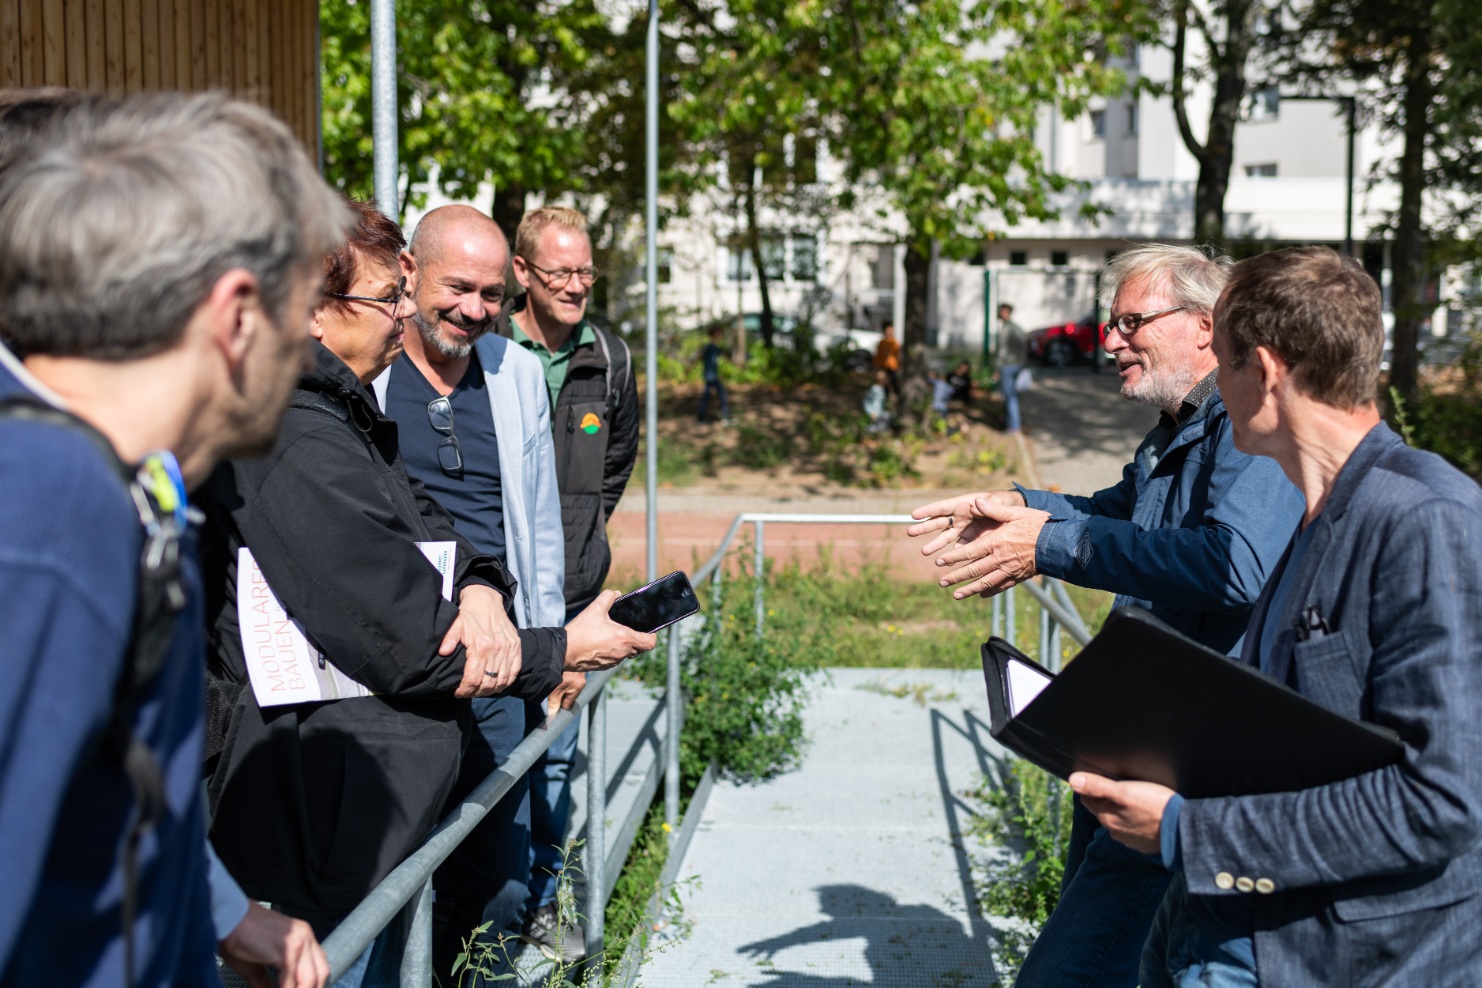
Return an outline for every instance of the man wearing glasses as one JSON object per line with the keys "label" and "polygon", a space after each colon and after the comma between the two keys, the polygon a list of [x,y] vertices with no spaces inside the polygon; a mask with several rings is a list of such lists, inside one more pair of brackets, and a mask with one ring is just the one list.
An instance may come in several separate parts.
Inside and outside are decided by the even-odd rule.
{"label": "man wearing glasses", "polygon": [[[1112,306],[1105,345],[1120,374],[1122,398],[1160,409],[1159,421],[1139,445],[1119,484],[1086,497],[1028,490],[972,493],[916,508],[909,536],[933,535],[922,554],[936,555],[941,584],[961,600],[976,594],[990,596],[1040,574],[1116,593],[1113,607],[1140,606],[1209,647],[1236,655],[1252,607],[1284,550],[1303,510],[1302,498],[1273,461],[1236,451],[1227,412],[1215,385],[1217,361],[1213,349],[1213,307],[1228,279],[1229,258],[1212,258],[1195,247],[1152,244],[1132,248],[1113,258],[1103,278],[1103,301]],[[1019,972],[1018,988],[1081,986],[1132,988],[1138,984],[1140,952],[1170,879],[1158,856],[1139,854],[1114,841],[1077,799],[1061,899]]]}
{"label": "man wearing glasses", "polygon": [[[544,367],[554,439],[565,549],[565,602],[568,614],[574,614],[600,593],[612,559],[605,527],[623,492],[635,462],[639,427],[637,395],[629,349],[619,337],[589,323],[585,313],[597,275],[585,217],[573,208],[545,207],[525,214],[515,233],[513,272],[523,291],[500,322],[498,332],[533,353]],[[575,925],[557,924],[556,891],[570,806],[569,779],[578,733],[575,724],[547,750],[531,771],[531,829],[530,914],[525,937],[548,954],[558,949],[569,961],[581,957],[583,937]],[[544,709],[529,708],[531,729],[544,719]]]}

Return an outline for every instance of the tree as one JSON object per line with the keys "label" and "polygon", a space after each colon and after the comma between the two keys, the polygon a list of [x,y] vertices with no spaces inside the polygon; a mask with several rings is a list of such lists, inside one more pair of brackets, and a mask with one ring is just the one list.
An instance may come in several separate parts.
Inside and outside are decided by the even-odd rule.
{"label": "tree", "polygon": [[1108,60],[1153,35],[1154,24],[1146,8],[1135,0],[991,0],[966,4],[958,0],[887,1],[869,4],[837,0],[812,5],[814,29],[821,33],[820,100],[830,109],[830,152],[842,160],[846,205],[861,204],[895,227],[905,244],[904,397],[911,407],[924,406],[927,387],[924,354],[928,273],[934,244],[942,255],[961,258],[977,252],[988,235],[1025,217],[1049,218],[1057,214],[1055,194],[1070,188],[1071,181],[1046,169],[1033,137],[1040,109],[1054,104],[1069,118],[1085,111],[1092,97],[1122,91],[1125,75]]}
{"label": "tree", "polygon": [[[1194,240],[1201,243],[1225,244],[1225,201],[1234,156],[1234,136],[1246,89],[1248,60],[1256,40],[1255,17],[1258,9],[1255,0],[1223,0],[1206,16],[1195,0],[1174,0],[1175,37],[1171,46],[1173,57],[1172,100],[1180,137],[1199,165],[1194,208]],[[1213,75],[1214,87],[1205,142],[1198,141],[1191,127],[1186,106],[1186,87],[1190,77]],[[1206,73],[1197,73],[1189,70],[1187,54],[1189,26],[1192,20],[1206,50]],[[1221,36],[1217,36],[1210,22],[1213,17],[1222,22]]]}
{"label": "tree", "polygon": [[[525,0],[425,0],[397,5],[399,132],[402,202],[381,206],[397,214],[433,180],[449,196],[472,198],[482,182],[494,185],[493,217],[510,235],[524,210],[526,193],[563,193],[578,184],[587,155],[584,101],[564,99],[563,79],[582,70],[589,57],[587,42],[608,24],[591,0],[562,3]],[[348,193],[364,197],[371,193],[371,129],[369,8],[365,0],[323,0],[321,10],[324,163],[328,179]]]}
{"label": "tree", "polygon": [[[1304,5],[1285,9],[1279,42],[1285,76],[1300,85],[1331,89],[1343,84],[1355,88],[1367,115],[1400,139],[1399,156],[1378,166],[1375,174],[1398,182],[1400,202],[1392,218],[1391,297],[1394,319],[1390,382],[1407,401],[1414,398],[1418,381],[1419,331],[1430,305],[1424,297],[1428,260],[1437,243],[1456,248],[1456,234],[1475,222],[1478,197],[1482,192],[1482,74],[1478,60],[1482,53],[1475,26],[1475,10],[1468,0],[1308,0]],[[1475,226],[1468,238],[1476,241]]]}

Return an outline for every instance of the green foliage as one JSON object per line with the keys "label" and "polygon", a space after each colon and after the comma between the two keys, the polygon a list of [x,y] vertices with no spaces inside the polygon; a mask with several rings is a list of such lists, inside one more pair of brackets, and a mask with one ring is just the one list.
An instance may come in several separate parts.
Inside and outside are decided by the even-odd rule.
{"label": "green foliage", "polygon": [[1071,791],[1064,783],[1025,761],[1011,758],[1001,786],[993,786],[986,778],[978,789],[963,795],[983,803],[984,810],[970,819],[968,833],[986,845],[1005,844],[1023,854],[992,866],[978,904],[988,914],[1020,920],[1020,928],[1006,932],[995,949],[995,961],[1009,983],[1059,899],[1072,817]]}
{"label": "green foliage", "polygon": [[695,639],[683,663],[682,685],[690,707],[680,744],[681,775],[696,780],[712,760],[723,774],[742,781],[765,780],[790,768],[801,756],[804,740],[802,711],[806,701],[804,671],[791,647],[780,635],[769,634],[757,641],[752,628],[737,619],[734,611],[727,613],[711,612],[705,632]]}
{"label": "green foliage", "polygon": [[1444,386],[1433,383],[1421,387],[1414,401],[1407,403],[1395,388],[1390,388],[1390,399],[1398,429],[1410,445],[1437,453],[1474,478],[1482,478],[1482,372],[1482,335],[1476,335],[1456,366],[1457,380],[1450,381]]}
{"label": "green foliage", "polygon": [[793,450],[790,436],[742,423],[737,429],[737,444],[732,456],[738,465],[751,469],[764,470],[776,467],[787,461]]}

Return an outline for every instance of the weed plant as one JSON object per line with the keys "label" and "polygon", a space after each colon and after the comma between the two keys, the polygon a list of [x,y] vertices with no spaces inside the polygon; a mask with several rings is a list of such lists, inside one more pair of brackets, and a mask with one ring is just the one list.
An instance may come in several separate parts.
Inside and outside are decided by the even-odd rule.
{"label": "weed plant", "polygon": [[968,821],[968,834],[986,845],[1003,845],[1022,850],[1022,855],[995,862],[982,885],[978,906],[984,913],[1019,921],[1003,933],[994,949],[995,964],[1005,977],[1003,983],[1011,984],[1025,957],[1058,901],[1064,871],[1072,817],[1071,791],[1063,782],[1027,762],[1011,758],[999,787],[984,779],[978,789],[963,795],[985,807]]}

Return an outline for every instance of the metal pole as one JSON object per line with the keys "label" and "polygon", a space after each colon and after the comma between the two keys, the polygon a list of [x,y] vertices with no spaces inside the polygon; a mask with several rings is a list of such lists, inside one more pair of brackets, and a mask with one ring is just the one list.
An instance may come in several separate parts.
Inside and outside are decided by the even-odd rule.
{"label": "metal pole", "polygon": [[1017,648],[1016,627],[1015,587],[1010,587],[1004,593],[1004,608],[1006,612],[1006,626],[1007,632],[1004,639]]}
{"label": "metal pole", "polygon": [[646,493],[647,581],[658,579],[658,555],[657,466],[658,462],[657,361],[658,337],[657,272],[658,106],[659,17],[657,0],[650,0],[647,40],[646,93],[646,320],[645,389],[647,444],[646,467]]}
{"label": "metal pole", "polygon": [[587,958],[600,958],[604,945],[604,915],[606,896],[604,871],[606,856],[605,840],[606,726],[606,689],[591,702],[588,711],[587,793],[587,840],[583,867],[586,883],[585,919],[586,953]]}
{"label": "metal pole", "polygon": [[665,821],[669,825],[671,842],[677,835],[679,822],[679,746],[681,726],[680,721],[680,700],[681,694],[679,632],[677,628],[671,628],[669,632],[666,704],[665,773]]}
{"label": "metal pole", "polygon": [[1003,637],[1003,595],[999,594],[991,597],[991,636],[998,637]]}
{"label": "metal pole", "polygon": [[374,194],[381,211],[392,219],[400,220],[398,129],[395,0],[370,0],[372,61],[371,72],[372,101]]}
{"label": "metal pole", "polygon": [[755,527],[754,565],[756,579],[755,594],[755,615],[756,637],[759,641],[763,635],[765,607],[764,598],[764,577],[765,559],[764,536],[764,523],[760,520],[755,520]]}
{"label": "metal pole", "polygon": [[1051,622],[1049,611],[1041,605],[1040,612],[1039,661],[1042,666],[1053,671],[1050,655]]}
{"label": "metal pole", "polygon": [[1347,121],[1345,215],[1345,227],[1344,254],[1352,259],[1354,255],[1353,223],[1354,217],[1355,138],[1356,118],[1356,96],[1343,97],[1346,108]]}
{"label": "metal pole", "polygon": [[407,931],[407,937],[400,969],[400,985],[404,988],[431,988],[433,971],[432,944],[432,903],[433,893],[431,879],[427,879],[414,903]]}

